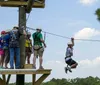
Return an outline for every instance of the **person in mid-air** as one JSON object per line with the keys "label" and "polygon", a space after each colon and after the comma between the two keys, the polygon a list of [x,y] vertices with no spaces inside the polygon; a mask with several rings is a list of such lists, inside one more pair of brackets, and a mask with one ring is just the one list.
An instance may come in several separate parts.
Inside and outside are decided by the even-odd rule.
{"label": "person in mid-air", "polygon": [[71,38],[71,41],[67,43],[68,47],[66,49],[66,54],[65,61],[67,65],[67,67],[65,67],[65,71],[67,74],[67,71],[72,72],[71,68],[72,69],[73,69],[77,67],[78,63],[74,60],[72,59],[73,53],[74,40],[74,38]]}

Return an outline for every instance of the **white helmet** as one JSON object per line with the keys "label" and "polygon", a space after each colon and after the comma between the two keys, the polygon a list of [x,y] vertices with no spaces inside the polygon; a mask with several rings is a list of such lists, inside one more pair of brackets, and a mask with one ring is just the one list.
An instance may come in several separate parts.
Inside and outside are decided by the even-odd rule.
{"label": "white helmet", "polygon": [[72,42],[69,42],[66,44],[71,45],[72,45]]}
{"label": "white helmet", "polygon": [[9,32],[11,31],[11,29],[7,29],[4,31]]}
{"label": "white helmet", "polygon": [[27,35],[31,35],[31,32],[27,32]]}

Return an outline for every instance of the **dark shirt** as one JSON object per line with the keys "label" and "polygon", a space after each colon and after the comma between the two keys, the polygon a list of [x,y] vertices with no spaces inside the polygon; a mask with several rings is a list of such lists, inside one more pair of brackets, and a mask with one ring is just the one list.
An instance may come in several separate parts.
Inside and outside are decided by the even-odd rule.
{"label": "dark shirt", "polygon": [[19,47],[19,39],[20,35],[19,37],[19,31],[17,30],[12,30],[10,33],[10,37],[9,41],[10,39],[9,43],[9,47],[12,48]]}

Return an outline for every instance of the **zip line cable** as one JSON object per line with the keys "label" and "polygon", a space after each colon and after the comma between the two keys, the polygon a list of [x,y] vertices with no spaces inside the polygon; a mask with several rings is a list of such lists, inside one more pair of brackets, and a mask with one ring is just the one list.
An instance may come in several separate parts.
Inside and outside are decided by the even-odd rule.
{"label": "zip line cable", "polygon": [[[41,31],[45,33],[44,39],[47,33],[48,34],[59,37],[68,39],[72,39],[71,38],[64,36],[53,33],[48,32],[44,31]],[[86,41],[96,42],[100,42],[100,40],[96,40],[88,39],[76,39],[74,40]],[[28,27],[26,27],[26,29],[33,30],[35,31],[36,29]]]}
{"label": "zip line cable", "polygon": [[23,25],[21,24],[27,23],[28,20],[30,16],[30,13],[29,13],[25,21],[19,24]]}

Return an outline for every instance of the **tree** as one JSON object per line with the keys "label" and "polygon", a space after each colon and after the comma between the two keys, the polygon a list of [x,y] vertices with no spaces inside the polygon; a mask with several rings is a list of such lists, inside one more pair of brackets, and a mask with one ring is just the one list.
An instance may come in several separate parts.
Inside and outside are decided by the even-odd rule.
{"label": "tree", "polygon": [[100,21],[100,8],[98,8],[95,13],[97,16],[98,21]]}

